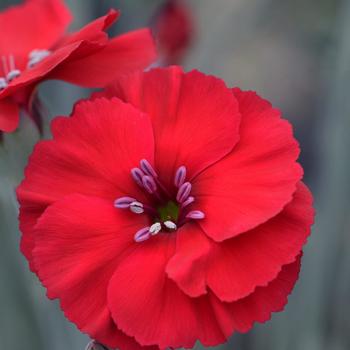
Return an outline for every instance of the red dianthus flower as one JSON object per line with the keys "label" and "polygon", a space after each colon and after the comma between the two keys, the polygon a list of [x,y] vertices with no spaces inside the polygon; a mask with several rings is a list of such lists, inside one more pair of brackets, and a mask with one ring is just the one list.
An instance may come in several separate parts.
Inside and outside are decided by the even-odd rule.
{"label": "red dianthus flower", "polygon": [[36,84],[45,79],[57,79],[87,87],[103,87],[122,73],[146,67],[156,58],[154,44],[148,29],[142,29],[109,39],[105,31],[118,17],[118,11],[112,10],[106,15],[92,22],[78,32],[66,34],[66,30],[71,20],[70,12],[65,6],[62,0],[26,0],[24,4],[11,7],[0,14],[0,26],[3,34],[0,39],[0,131],[12,132],[18,125],[20,107],[31,113],[31,100]]}
{"label": "red dianthus flower", "polygon": [[191,348],[198,340],[207,347],[225,342],[232,333],[248,331],[254,323],[267,321],[273,312],[282,310],[298,277],[301,251],[309,234],[314,215],[311,193],[301,181],[302,169],[297,162],[299,148],[289,123],[281,118],[280,112],[253,92],[227,88],[221,80],[195,71],[184,73],[178,66],[133,74],[121,79],[105,92],[105,96],[78,103],[70,118],[58,117],[52,123],[53,140],[40,142],[36,147],[25,172],[25,179],[17,190],[20,207],[21,248],[31,267],[47,289],[49,298],[58,298],[65,315],[83,331],[107,346],[128,350],[148,346],[159,348]]}

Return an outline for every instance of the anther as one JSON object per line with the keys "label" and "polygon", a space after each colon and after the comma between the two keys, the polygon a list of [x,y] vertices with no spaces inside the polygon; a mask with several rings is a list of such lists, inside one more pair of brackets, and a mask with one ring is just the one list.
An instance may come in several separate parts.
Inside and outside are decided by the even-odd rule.
{"label": "anther", "polygon": [[201,211],[197,210],[192,210],[194,211],[190,211],[186,216],[186,218],[191,219],[201,219],[205,218],[205,214]]}
{"label": "anther", "polygon": [[156,192],[157,190],[157,186],[155,180],[150,176],[146,175],[142,177],[142,182],[143,186],[146,190],[148,193],[152,194]]}
{"label": "anther", "polygon": [[167,221],[163,222],[164,226],[169,229],[171,230],[175,230],[177,229],[177,225],[173,222],[169,220],[170,221]]}
{"label": "anther", "polygon": [[146,240],[150,238],[151,234],[150,231],[150,227],[145,227],[136,232],[136,233],[134,237],[135,242],[141,242]]}
{"label": "anther", "polygon": [[184,166],[182,166],[178,168],[175,175],[174,182],[175,186],[179,188],[180,187],[182,186],[185,181],[186,177],[186,167]]}
{"label": "anther", "polygon": [[143,187],[142,179],[145,174],[143,173],[141,169],[137,168],[133,168],[131,171],[131,174],[135,182],[141,187]]}
{"label": "anther", "polygon": [[3,78],[0,78],[0,91],[4,89],[8,86],[8,84],[5,78],[1,77]]}
{"label": "anther", "polygon": [[192,186],[191,183],[187,182],[184,182],[180,187],[177,193],[176,200],[180,203],[182,203],[187,200],[188,197],[191,191]]}
{"label": "anther", "polygon": [[126,197],[121,197],[115,200],[114,205],[117,208],[121,209],[125,209],[129,208],[131,203],[133,202],[137,202],[135,198],[124,196]]}
{"label": "anther", "polygon": [[16,69],[15,70],[11,70],[7,75],[6,78],[9,83],[19,76],[20,76],[21,73],[20,70]]}
{"label": "anther", "polygon": [[162,228],[161,223],[158,222],[154,223],[154,224],[150,226],[149,231],[151,235],[155,235],[159,233],[160,232]]}
{"label": "anther", "polygon": [[152,166],[146,159],[142,159],[140,162],[140,166],[144,173],[146,173],[146,174],[154,177],[155,178],[159,177],[158,176],[156,172]]}
{"label": "anther", "polygon": [[131,205],[129,207],[132,212],[136,214],[142,214],[144,211],[143,204],[139,202],[135,201],[133,201],[133,202],[129,204]]}
{"label": "anther", "polygon": [[181,205],[182,208],[184,208],[194,202],[194,200],[195,200],[193,196],[189,196]]}
{"label": "anther", "polygon": [[29,61],[27,65],[28,68],[32,68],[33,67],[51,54],[52,53],[48,50],[34,50],[30,52],[29,57]]}

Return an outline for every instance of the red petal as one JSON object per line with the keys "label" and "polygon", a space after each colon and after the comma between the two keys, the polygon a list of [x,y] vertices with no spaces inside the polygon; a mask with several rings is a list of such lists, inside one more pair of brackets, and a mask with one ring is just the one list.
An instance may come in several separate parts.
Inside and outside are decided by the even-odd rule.
{"label": "red petal", "polygon": [[305,243],[310,231],[310,227],[313,222],[314,213],[311,194],[305,185],[300,183],[292,201],[284,209],[281,213],[267,222],[241,236],[219,243],[214,242],[206,236],[204,232],[196,225],[186,225],[177,231],[176,253],[169,261],[166,269],[168,274],[186,294],[192,297],[197,297],[207,293],[207,285],[221,301],[230,302],[243,298],[252,293],[257,286],[265,286],[278,275],[283,265],[293,262]]}
{"label": "red petal", "polygon": [[124,250],[135,244],[133,240],[134,233],[141,227],[147,224],[144,216],[135,216],[131,213],[118,211],[109,201],[78,195],[70,195],[50,206],[40,218],[35,230],[35,248],[33,252],[33,258],[39,277],[46,288],[49,298],[59,298],[62,309],[67,318],[76,324],[81,331],[88,334],[93,338],[108,346],[127,350],[132,349],[142,349],[133,339],[128,337],[118,330],[112,319],[107,305],[106,294],[108,284]]}
{"label": "red petal", "polygon": [[[39,212],[44,210],[47,206],[67,195],[74,193],[79,193],[106,198],[112,203],[116,198],[127,195],[132,196],[144,202],[148,202],[144,194],[132,180],[130,173],[130,169],[136,166],[141,158],[153,159],[153,136],[149,118],[132,107],[116,99],[111,100],[99,99],[92,102],[82,102],[76,107],[72,118],[56,118],[53,123],[52,128],[54,140],[41,142],[36,146],[25,173],[26,177],[17,190],[18,199],[21,205],[21,227],[23,235],[28,237],[22,241],[29,242],[29,247],[22,246],[22,250],[29,260],[32,247],[32,225],[25,222],[35,222]],[[30,219],[33,213],[35,218]]]}
{"label": "red petal", "polygon": [[16,54],[22,53],[23,55],[28,53],[34,49],[50,49],[61,37],[64,33],[71,20],[71,15],[63,0],[27,0],[24,4],[11,7],[0,14],[0,26],[2,33],[7,33],[0,36],[0,49],[1,55]]}
{"label": "red petal", "polygon": [[310,231],[314,216],[314,211],[312,207],[312,197],[306,186],[300,183],[292,201],[284,209],[280,214],[254,229],[241,236],[216,244],[207,266],[207,284],[222,301],[234,301],[242,298],[252,293],[256,287],[266,285],[278,275],[283,265],[293,262],[305,243]]}
{"label": "red petal", "polygon": [[156,57],[156,53],[154,43],[151,35],[148,29],[141,29],[117,37],[109,41],[107,45],[101,50],[90,55],[73,60],[71,60],[53,72],[50,78],[64,80],[81,86],[90,87],[103,87],[122,74],[138,69],[142,69],[146,67],[154,61]]}
{"label": "red petal", "polygon": [[96,42],[103,41],[107,40],[108,36],[105,32],[118,18],[120,13],[116,10],[112,9],[105,15],[91,22],[78,31],[74,33],[66,35],[59,43],[59,46],[70,44],[76,42],[85,41]]}
{"label": "red petal", "polygon": [[293,136],[291,126],[287,121],[280,118],[280,112],[272,108],[269,103],[251,92],[241,92],[235,91],[235,95],[238,99],[242,116],[242,121],[240,129],[240,141],[232,152],[224,159],[207,169],[196,178],[193,185],[193,194],[196,199],[196,207],[204,212],[207,216],[200,223],[205,232],[215,240],[220,241],[233,237],[251,229],[266,221],[280,212],[287,203],[291,201],[297,182],[301,179],[302,169],[296,161],[299,154],[299,147]]}
{"label": "red petal", "polygon": [[1,100],[0,101],[0,134],[2,130],[3,131],[6,132],[10,132],[14,131],[17,127],[19,122],[19,106],[15,103],[13,102],[11,98],[6,98]]}
{"label": "red petal", "polygon": [[274,280],[265,287],[258,287],[254,293],[245,298],[233,303],[222,303],[213,295],[211,295],[211,301],[213,309],[218,321],[222,327],[222,332],[228,336],[235,331],[242,332],[246,332],[253,326],[254,322],[262,323],[268,321],[271,317],[271,312],[278,312],[283,310],[288,301],[288,297],[297,281],[300,269],[300,256],[294,263],[284,266],[275,280]]}
{"label": "red petal", "polygon": [[137,340],[141,345],[156,344],[161,348],[177,348],[181,347],[192,348],[198,338],[205,342],[209,339],[212,344],[225,341],[211,310],[209,300],[201,299],[193,299],[188,297],[177,288],[176,284],[166,277],[165,267],[170,256],[174,253],[175,245],[175,235],[159,235],[148,241],[143,242],[138,249],[133,250],[120,264],[110,282],[108,290],[108,304],[113,318],[120,329]]}
{"label": "red petal", "polygon": [[143,243],[141,248],[132,251],[118,266],[110,282],[108,289],[108,304],[113,318],[119,328],[129,335],[134,337],[141,345],[156,344],[161,348],[176,348],[181,347],[192,348],[197,340],[201,341],[204,346],[213,346],[225,342],[230,335],[236,330],[245,331],[252,326],[254,321],[263,322],[267,320],[272,312],[281,310],[287,302],[287,297],[293,287],[298,275],[300,261],[284,267],[282,271],[275,280],[266,287],[257,288],[253,294],[237,302],[229,303],[222,302],[211,293],[197,298],[191,298],[179,290],[176,285],[166,276],[165,267],[169,259],[173,255],[175,248],[175,239],[166,235],[159,235],[153,239]]}
{"label": "red petal", "polygon": [[22,88],[32,84],[36,83],[47,76],[53,69],[66,60],[75,52],[79,53],[89,51],[87,52],[95,51],[102,46],[95,44],[91,44],[79,42],[77,43],[73,43],[55,51],[50,55],[31,69],[27,69],[22,72],[20,76],[12,81],[7,88],[0,92],[0,97],[1,99],[17,92]]}
{"label": "red petal", "polygon": [[167,264],[166,271],[169,277],[174,280],[181,289],[188,295],[192,297],[197,297],[206,293],[206,275],[207,271],[210,267],[206,265],[210,264],[209,255],[212,248],[212,244],[199,227],[195,224],[188,224],[177,230],[176,247],[176,254],[173,255]]}
{"label": "red petal", "polygon": [[240,119],[237,103],[231,92],[220,79],[195,71],[185,74],[179,66],[165,69],[154,69],[149,72],[135,74],[120,80],[109,90],[109,94],[113,94],[145,111],[151,116],[155,135],[156,152],[155,156],[156,166],[164,182],[169,186],[173,184],[173,178],[176,170],[179,166],[186,165],[190,179],[207,167],[223,157],[231,151],[238,139],[238,130]]}
{"label": "red petal", "polygon": [[37,83],[44,78],[48,79],[55,78],[55,68],[60,69],[64,69],[64,66],[71,61],[76,61],[83,58],[97,53],[108,43],[108,37],[104,30],[108,28],[116,19],[118,15],[118,11],[112,10],[106,15],[92,22],[80,31],[70,35],[63,39],[54,51],[46,58],[32,68],[23,70],[20,76],[12,81],[10,85],[0,93],[0,99],[15,93],[20,89],[31,84]]}

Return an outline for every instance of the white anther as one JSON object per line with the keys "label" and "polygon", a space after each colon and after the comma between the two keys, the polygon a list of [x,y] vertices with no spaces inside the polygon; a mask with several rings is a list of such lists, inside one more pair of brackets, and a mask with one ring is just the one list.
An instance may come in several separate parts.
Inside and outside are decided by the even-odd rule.
{"label": "white anther", "polygon": [[1,77],[3,78],[0,78],[0,90],[1,90],[5,89],[8,85],[8,84],[5,78]]}
{"label": "white anther", "polygon": [[160,232],[162,228],[161,223],[158,222],[154,223],[154,224],[150,226],[149,231],[151,235],[155,235],[159,233]]}
{"label": "white anther", "polygon": [[29,60],[27,65],[29,69],[33,67],[51,54],[52,53],[48,50],[32,50],[29,55]]}
{"label": "white anther", "polygon": [[143,204],[139,202],[135,201],[130,204],[130,209],[133,213],[138,214],[142,214],[144,211]]}
{"label": "white anther", "polygon": [[177,229],[177,225],[174,222],[170,221],[166,221],[163,223],[165,227],[171,230],[175,230]]}
{"label": "white anther", "polygon": [[19,76],[20,76],[21,72],[19,71],[21,70],[15,69],[13,70],[12,70],[7,74],[6,78],[7,82],[10,82]]}

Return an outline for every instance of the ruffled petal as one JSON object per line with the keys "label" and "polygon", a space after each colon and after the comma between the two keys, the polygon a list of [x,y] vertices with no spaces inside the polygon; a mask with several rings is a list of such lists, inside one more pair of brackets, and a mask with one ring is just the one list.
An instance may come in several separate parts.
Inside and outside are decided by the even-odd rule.
{"label": "ruffled petal", "polygon": [[280,214],[245,234],[215,245],[207,265],[207,284],[220,300],[230,302],[240,299],[252,293],[257,286],[265,286],[278,275],[283,265],[293,262],[305,243],[310,232],[314,217],[314,211],[312,207],[312,197],[305,184],[299,183],[292,202],[287,205]]}
{"label": "ruffled petal", "polygon": [[157,344],[162,350],[169,347],[176,348],[183,347],[192,348],[198,338],[205,344],[216,344],[224,342],[225,338],[217,324],[216,320],[210,307],[210,303],[205,298],[193,299],[188,297],[178,288],[174,282],[167,278],[165,271],[166,264],[175,251],[175,237],[171,235],[160,235],[142,243],[139,248],[129,253],[118,266],[108,288],[108,304],[113,318],[119,328],[127,334],[134,337],[141,345]]}
{"label": "ruffled petal", "polygon": [[60,117],[55,119],[52,124],[53,140],[40,142],[36,147],[25,172],[26,177],[17,190],[17,194],[20,205],[21,229],[24,236],[30,236],[22,242],[28,242],[29,246],[22,245],[22,251],[30,261],[32,246],[32,224],[38,216],[47,206],[69,194],[78,193],[95,196],[108,199],[112,203],[116,198],[127,195],[147,203],[144,193],[133,181],[130,175],[130,169],[136,166],[141,158],[153,159],[153,135],[150,121],[148,117],[132,107],[116,99],[111,100],[99,99],[92,102],[82,102],[75,109],[71,118]]}
{"label": "ruffled petal", "polygon": [[240,140],[232,152],[222,160],[216,163],[207,169],[196,178],[193,184],[193,194],[196,199],[196,206],[205,213],[206,217],[200,223],[205,232],[216,241],[221,241],[236,236],[253,228],[273,217],[280,212],[287,203],[291,201],[297,182],[302,178],[302,168],[296,161],[299,154],[298,142],[294,139],[291,126],[286,120],[281,119],[279,111],[272,108],[270,104],[252,92],[243,92],[235,90],[235,95],[238,99],[242,118],[240,130]]}
{"label": "ruffled petal", "polygon": [[156,57],[156,51],[153,39],[148,29],[140,29],[111,39],[104,48],[90,55],[75,59],[68,62],[54,71],[51,76],[52,79],[58,79],[86,87],[103,87],[112,81],[116,79],[122,74],[128,73],[137,69],[143,69],[152,63]]}
{"label": "ruffled petal", "polygon": [[19,106],[15,103],[10,98],[7,98],[0,100],[0,132],[2,131],[6,132],[10,132],[14,131],[17,127],[19,122]]}
{"label": "ruffled petal", "polygon": [[26,0],[24,4],[13,6],[0,13],[0,27],[3,34],[0,38],[0,51],[1,55],[18,54],[26,54],[35,49],[49,49],[59,40],[66,30],[72,19],[70,12],[65,5],[63,0]]}
{"label": "ruffled petal", "polygon": [[83,42],[77,42],[61,48],[55,51],[46,58],[30,69],[26,69],[22,72],[20,76],[13,80],[5,89],[0,92],[0,99],[4,98],[18,92],[23,88],[27,86],[38,82],[44,78],[55,68],[70,57],[74,53],[79,56],[83,53],[86,54],[86,52],[90,53],[95,51],[101,48],[101,44],[95,44]]}
{"label": "ruffled petal", "polygon": [[[81,30],[62,39],[52,53],[33,67],[22,71],[20,76],[12,81],[7,88],[0,92],[0,99],[17,92],[21,89],[32,84],[37,83],[43,79],[54,79],[56,70],[64,70],[65,65],[72,61],[74,62],[93,55],[97,53],[104,48],[108,41],[108,36],[104,31],[115,21],[118,16],[118,12],[112,9],[108,14],[92,22]],[[23,58],[19,57],[20,62],[24,67]],[[78,71],[82,74],[87,74],[84,72]]]}
{"label": "ruffled petal", "polygon": [[259,287],[249,296],[233,303],[225,303],[221,302],[212,294],[210,295],[212,307],[216,318],[222,329],[223,333],[229,336],[235,331],[242,332],[246,332],[251,329],[255,322],[263,323],[269,320],[273,312],[279,312],[283,310],[288,301],[288,297],[292,291],[298,278],[300,269],[300,255],[295,262],[284,266],[276,278],[265,287]]}
{"label": "ruffled petal", "polygon": [[50,206],[40,218],[35,229],[35,248],[33,252],[33,257],[39,278],[47,289],[47,294],[50,299],[58,298],[62,309],[68,319],[75,323],[80,330],[93,338],[110,347],[128,350],[141,348],[132,337],[128,337],[119,330],[112,320],[107,304],[106,292],[109,281],[125,250],[134,245],[133,236],[138,229],[147,223],[144,216],[135,216],[131,213],[120,212],[108,201],[80,195],[70,195]]}
{"label": "ruffled petal", "polygon": [[292,202],[288,204],[280,214],[254,229],[243,235],[217,243],[208,238],[198,225],[186,225],[177,232],[176,253],[169,261],[166,269],[169,277],[175,281],[180,289],[191,297],[197,297],[207,293],[208,286],[221,301],[230,302],[241,299],[252,293],[259,286],[265,286],[276,277],[284,265],[293,262],[305,243],[310,232],[314,216],[311,193],[303,183],[299,183]]}
{"label": "ruffled petal", "polygon": [[211,241],[206,236],[198,225],[194,224],[188,224],[177,230],[176,245],[176,253],[172,256],[167,265],[166,268],[167,275],[176,282],[179,287],[188,295],[192,297],[197,297],[207,292],[206,285],[206,275],[209,268],[206,264],[210,264],[210,254],[213,247]]}
{"label": "ruffled petal", "polygon": [[230,303],[221,302],[212,292],[197,298],[192,298],[183,293],[172,280],[168,279],[165,270],[167,263],[175,251],[175,239],[168,235],[161,235],[143,243],[141,247],[129,253],[118,266],[110,282],[108,289],[108,304],[113,318],[120,329],[143,345],[156,344],[161,348],[176,348],[181,347],[192,348],[198,339],[205,346],[213,346],[223,343],[235,331],[247,331],[254,322],[264,322],[270,318],[271,313],[282,310],[298,276],[300,261],[284,266],[278,277],[265,287],[259,287],[251,295],[236,302]]}
{"label": "ruffled petal", "polygon": [[238,140],[238,131],[240,120],[237,102],[222,80],[196,71],[184,73],[181,68],[176,66],[165,69],[154,69],[145,73],[141,72],[118,80],[106,91],[107,96],[116,96],[127,102],[148,113],[152,120],[156,143],[155,160],[156,167],[163,181],[169,188],[173,183],[173,177],[177,168],[183,165],[187,167],[189,180],[198,173],[223,157],[231,151]]}
{"label": "ruffled petal", "polygon": [[120,12],[116,10],[112,9],[105,15],[91,22],[78,31],[71,34],[67,34],[59,43],[59,46],[67,45],[73,43],[83,41],[96,42],[105,41],[109,38],[105,31],[118,19]]}

